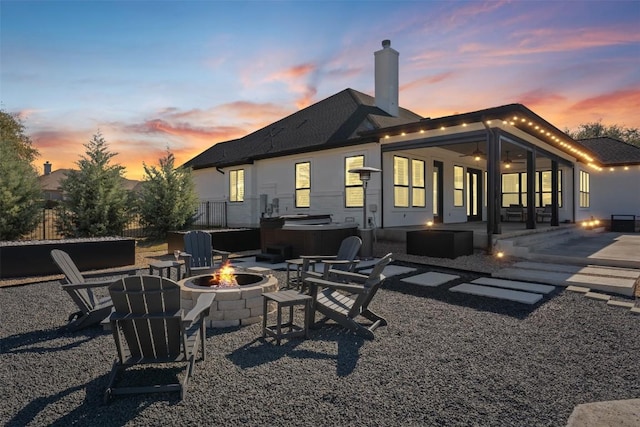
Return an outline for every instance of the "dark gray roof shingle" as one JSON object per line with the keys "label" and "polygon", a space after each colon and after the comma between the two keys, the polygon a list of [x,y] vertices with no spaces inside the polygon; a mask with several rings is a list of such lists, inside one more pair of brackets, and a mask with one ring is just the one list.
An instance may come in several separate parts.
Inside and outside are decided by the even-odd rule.
{"label": "dark gray roof shingle", "polygon": [[581,145],[588,150],[593,153],[602,165],[610,166],[615,165],[640,164],[640,147],[609,137],[598,137],[594,138],[582,139],[576,141]]}
{"label": "dark gray roof shingle", "polygon": [[399,117],[393,117],[377,107],[373,97],[352,89],[346,89],[321,101],[239,139],[217,143],[183,165],[197,169],[211,167],[221,167],[249,163],[262,158],[277,157],[300,152],[313,151],[364,142],[358,133],[393,125],[398,125],[418,121],[422,117],[408,110],[400,108]]}

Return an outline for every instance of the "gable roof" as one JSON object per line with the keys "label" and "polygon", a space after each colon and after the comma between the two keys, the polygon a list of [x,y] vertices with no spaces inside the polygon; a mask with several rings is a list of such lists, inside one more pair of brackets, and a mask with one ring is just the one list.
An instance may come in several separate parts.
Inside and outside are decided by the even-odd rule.
{"label": "gable roof", "polygon": [[360,132],[418,121],[422,117],[406,109],[399,108],[399,117],[394,117],[377,107],[373,97],[352,89],[346,89],[239,139],[218,143],[182,165],[195,169],[230,166],[251,163],[255,160],[305,152],[315,151],[377,140],[369,137],[363,139]]}
{"label": "gable roof", "polygon": [[603,165],[610,166],[634,164],[640,164],[640,147],[634,145],[611,137],[596,137],[576,140],[578,143],[594,154]]}
{"label": "gable roof", "polygon": [[[56,191],[61,191],[61,183],[66,177],[68,173],[74,169],[58,169],[48,174],[42,175],[38,177],[39,182],[43,191],[55,192]],[[137,189],[136,187],[140,185],[140,181],[122,178],[123,189],[132,191]]]}

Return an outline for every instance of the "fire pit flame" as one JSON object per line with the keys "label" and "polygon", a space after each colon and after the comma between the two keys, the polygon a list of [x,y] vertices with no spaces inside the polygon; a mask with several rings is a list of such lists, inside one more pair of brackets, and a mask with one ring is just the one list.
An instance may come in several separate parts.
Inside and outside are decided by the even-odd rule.
{"label": "fire pit flame", "polygon": [[223,265],[213,275],[209,281],[209,286],[221,288],[226,287],[239,287],[238,283],[236,279],[235,272],[234,268],[228,262]]}

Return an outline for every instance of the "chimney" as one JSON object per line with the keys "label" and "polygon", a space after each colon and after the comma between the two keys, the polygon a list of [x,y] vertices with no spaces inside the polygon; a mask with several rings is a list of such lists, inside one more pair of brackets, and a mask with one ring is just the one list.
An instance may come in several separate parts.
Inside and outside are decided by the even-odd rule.
{"label": "chimney", "polygon": [[46,161],[46,163],[44,163],[44,175],[50,175],[52,170],[52,166],[50,162],[49,164],[49,161]]}
{"label": "chimney", "polygon": [[399,108],[398,104],[399,96],[399,53],[390,47],[391,43],[390,40],[382,40],[382,49],[374,53],[375,59],[375,105],[396,118],[399,114]]}

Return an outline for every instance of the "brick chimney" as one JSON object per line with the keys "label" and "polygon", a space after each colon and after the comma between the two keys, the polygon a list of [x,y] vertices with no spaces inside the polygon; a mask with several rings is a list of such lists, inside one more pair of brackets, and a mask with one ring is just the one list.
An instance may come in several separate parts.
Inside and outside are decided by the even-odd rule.
{"label": "brick chimney", "polygon": [[382,40],[382,49],[374,53],[375,59],[375,105],[396,118],[399,114],[399,54],[396,50],[392,49],[390,40]]}
{"label": "brick chimney", "polygon": [[43,166],[44,166],[44,175],[50,175],[52,171],[52,164],[47,161],[46,161]]}

